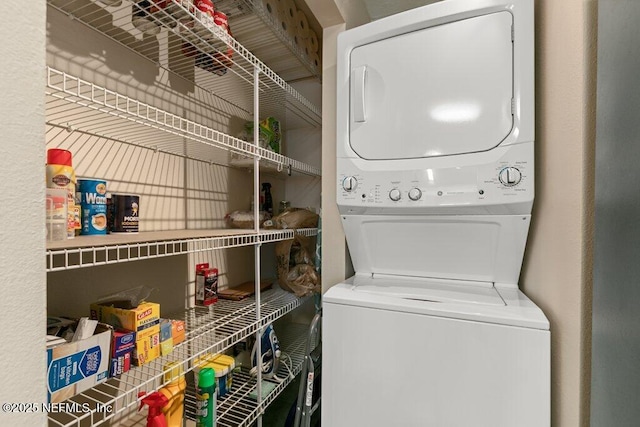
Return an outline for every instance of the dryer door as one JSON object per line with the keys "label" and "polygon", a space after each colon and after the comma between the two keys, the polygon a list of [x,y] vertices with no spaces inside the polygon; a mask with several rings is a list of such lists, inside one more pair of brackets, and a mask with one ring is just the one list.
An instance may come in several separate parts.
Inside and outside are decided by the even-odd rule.
{"label": "dryer door", "polygon": [[350,58],[350,146],[361,158],[373,160],[423,158],[489,150],[499,144],[510,133],[513,123],[512,107],[513,87],[512,16],[510,12],[502,11],[419,30],[357,47],[352,50]]}

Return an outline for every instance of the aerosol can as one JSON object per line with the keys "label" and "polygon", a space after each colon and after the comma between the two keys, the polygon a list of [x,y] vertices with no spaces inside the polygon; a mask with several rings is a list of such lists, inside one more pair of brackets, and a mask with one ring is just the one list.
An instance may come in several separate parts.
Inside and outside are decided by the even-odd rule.
{"label": "aerosol can", "polygon": [[[261,348],[262,372],[262,377],[265,379],[273,378],[276,374],[278,369],[279,359],[281,353],[279,343],[272,324],[269,324],[264,330],[260,338]],[[256,356],[257,350],[257,341],[253,347],[251,355],[252,367],[252,372],[257,374],[257,360]]]}

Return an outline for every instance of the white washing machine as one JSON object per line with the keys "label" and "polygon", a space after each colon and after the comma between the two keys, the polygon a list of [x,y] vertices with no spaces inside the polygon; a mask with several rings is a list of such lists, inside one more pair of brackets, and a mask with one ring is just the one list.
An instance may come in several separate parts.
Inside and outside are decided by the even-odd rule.
{"label": "white washing machine", "polygon": [[542,311],[517,288],[527,238],[534,195],[534,0],[445,0],[343,32],[338,39],[337,84],[337,200],[356,275],[326,292],[323,299],[322,423],[326,426],[542,427],[550,425],[550,325]]}

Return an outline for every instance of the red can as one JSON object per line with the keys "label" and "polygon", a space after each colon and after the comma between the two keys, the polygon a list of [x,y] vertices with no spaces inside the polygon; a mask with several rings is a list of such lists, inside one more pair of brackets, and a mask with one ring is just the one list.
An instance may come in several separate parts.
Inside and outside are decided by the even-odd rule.
{"label": "red can", "polygon": [[207,15],[212,19],[213,19],[214,15],[214,11],[215,11],[213,2],[210,0],[197,0],[195,3],[196,8]]}
{"label": "red can", "polygon": [[[228,46],[220,47],[220,50],[215,50],[212,52],[199,52],[196,58],[195,65],[205,70],[218,75],[224,75],[233,63],[232,59],[233,53],[233,49]],[[214,24],[220,27],[231,36],[231,33],[226,14],[219,11],[215,11],[214,16]]]}

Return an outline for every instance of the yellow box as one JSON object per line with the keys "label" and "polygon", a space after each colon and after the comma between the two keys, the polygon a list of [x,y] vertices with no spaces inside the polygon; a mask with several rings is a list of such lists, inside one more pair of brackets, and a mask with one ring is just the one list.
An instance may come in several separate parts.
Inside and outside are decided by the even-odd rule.
{"label": "yellow box", "polygon": [[156,331],[150,335],[148,333],[145,337],[136,340],[136,345],[133,354],[133,361],[136,366],[141,366],[152,361],[160,356],[160,331],[159,333],[160,325],[150,328]]}
{"label": "yellow box", "polygon": [[132,309],[123,309],[97,303],[93,303],[90,307],[91,313],[91,318],[107,324],[112,325],[116,330],[120,328],[136,332],[136,339],[139,340],[159,332],[160,314],[160,304],[149,302],[145,302]]}

